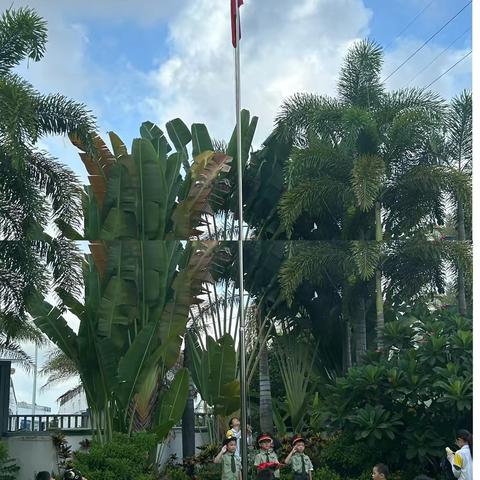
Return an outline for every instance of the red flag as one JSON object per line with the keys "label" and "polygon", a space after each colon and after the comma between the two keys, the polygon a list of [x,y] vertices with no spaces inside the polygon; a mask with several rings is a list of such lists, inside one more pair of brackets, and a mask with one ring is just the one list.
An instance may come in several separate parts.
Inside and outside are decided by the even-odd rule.
{"label": "red flag", "polygon": [[[236,5],[238,1],[238,6],[239,8],[242,4],[243,6],[243,0],[231,0],[231,22],[232,40],[232,44],[235,49],[237,45],[236,32]],[[241,38],[240,24],[239,27],[239,38]]]}

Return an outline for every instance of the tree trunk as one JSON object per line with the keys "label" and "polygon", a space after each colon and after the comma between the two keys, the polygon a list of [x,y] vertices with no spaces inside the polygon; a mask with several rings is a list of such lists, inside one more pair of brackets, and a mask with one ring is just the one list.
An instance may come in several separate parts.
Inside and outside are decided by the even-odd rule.
{"label": "tree trunk", "polygon": [[268,349],[266,343],[264,344],[263,340],[264,340],[262,331],[260,323],[261,322],[259,314],[259,341],[261,346],[263,346],[260,351],[259,366],[259,403],[260,425],[261,432],[273,432],[273,412],[271,392],[271,387],[269,371],[269,366]]}
{"label": "tree trunk", "polygon": [[[457,284],[458,310],[460,315],[465,316],[467,311],[466,304],[465,278],[463,269],[459,263],[457,266],[457,275],[458,273]],[[462,242],[466,240],[465,227],[465,215],[463,206],[460,199],[458,197],[457,202],[457,239]]]}
{"label": "tree trunk", "polygon": [[[183,458],[192,457],[195,455],[195,423],[194,400],[194,385],[190,377],[189,393],[182,419],[182,442]],[[184,366],[188,368],[189,342],[185,342],[184,359]]]}
{"label": "tree trunk", "polygon": [[[384,346],[383,338],[384,326],[384,309],[382,283],[382,272],[380,264],[377,268],[375,275],[376,295],[376,308],[377,320],[376,324],[377,346],[377,350],[382,350]],[[375,209],[375,241],[381,244],[383,240],[382,222],[381,215],[381,206],[380,202],[376,202]]]}
{"label": "tree trunk", "polygon": [[356,316],[355,331],[355,360],[357,364],[362,363],[362,359],[365,354],[367,350],[366,327],[366,312],[365,299],[362,294],[359,300],[358,311]]}

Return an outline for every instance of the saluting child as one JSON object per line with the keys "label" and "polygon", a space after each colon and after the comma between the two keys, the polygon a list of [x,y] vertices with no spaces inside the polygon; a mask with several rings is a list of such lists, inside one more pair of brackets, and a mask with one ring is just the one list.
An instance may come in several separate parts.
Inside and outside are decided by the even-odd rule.
{"label": "saluting child", "polygon": [[[261,434],[257,439],[257,443],[259,450],[254,459],[254,464],[256,467],[261,464],[271,462],[279,463],[278,458],[276,454],[273,449],[273,439],[267,434]],[[278,469],[274,473],[274,478],[280,478],[280,473]]]}
{"label": "saluting child", "polygon": [[221,480],[241,480],[241,464],[240,460],[236,454],[237,439],[234,437],[224,439],[222,448],[213,461],[217,464],[221,463],[222,467],[222,473]]}
{"label": "saluting child", "polygon": [[291,463],[294,477],[294,480],[312,480],[313,465],[308,455],[304,454],[305,448],[305,441],[303,437],[297,434],[292,441],[292,449],[285,461],[286,465]]}

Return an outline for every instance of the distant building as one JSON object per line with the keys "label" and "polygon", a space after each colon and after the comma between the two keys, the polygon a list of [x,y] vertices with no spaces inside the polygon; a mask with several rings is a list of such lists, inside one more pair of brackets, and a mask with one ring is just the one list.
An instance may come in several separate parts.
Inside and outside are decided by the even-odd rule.
{"label": "distant building", "polygon": [[[33,411],[33,404],[22,401],[17,403],[17,415],[32,415]],[[51,408],[46,406],[42,406],[37,404],[35,406],[35,415],[51,415]]]}
{"label": "distant building", "polygon": [[10,378],[10,385],[9,406],[9,415],[13,415],[17,414],[17,402],[15,390],[12,378]]}
{"label": "distant building", "polygon": [[65,393],[56,400],[59,405],[59,414],[83,414],[87,412],[88,406],[86,397],[82,384]]}

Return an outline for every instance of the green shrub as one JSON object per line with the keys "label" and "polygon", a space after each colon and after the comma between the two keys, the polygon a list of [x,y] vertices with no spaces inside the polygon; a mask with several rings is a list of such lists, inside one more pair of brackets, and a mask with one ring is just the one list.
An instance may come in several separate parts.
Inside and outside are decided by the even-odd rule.
{"label": "green shrub", "polygon": [[16,475],[20,468],[16,465],[14,460],[9,458],[6,444],[0,440],[0,480],[14,480],[16,477]]}
{"label": "green shrub", "polygon": [[348,476],[354,478],[362,474],[365,470],[379,461],[379,460],[373,457],[370,450],[361,442],[355,442],[353,436],[347,433],[343,433],[333,436],[325,442],[319,456],[321,466],[326,465],[336,471],[344,478]]}
{"label": "green shrub", "polygon": [[316,480],[342,480],[343,477],[342,477],[337,473],[333,470],[328,467],[322,467],[314,471],[313,475],[313,479]]}
{"label": "green shrub", "polygon": [[[461,317],[451,311],[441,310],[431,312],[425,307],[419,306],[395,321],[385,324],[385,351],[370,353],[365,363],[352,368],[342,377],[337,377],[334,383],[325,388],[320,402],[312,413],[312,427],[344,432],[343,444],[335,442],[322,453],[322,462],[345,476],[354,477],[361,474],[368,466],[381,461],[387,464],[394,470],[403,470],[406,477],[410,472],[405,470],[405,465],[416,465],[416,469],[431,476],[438,473],[440,460],[444,455],[444,447],[452,443],[456,430],[460,428],[472,429],[472,319]],[[374,453],[376,458],[371,458],[370,452]]]}
{"label": "green shrub", "polygon": [[221,465],[219,464],[207,463],[200,466],[197,466],[196,471],[196,480],[218,480],[221,476]]}
{"label": "green shrub", "polygon": [[185,472],[182,467],[176,466],[178,467],[168,467],[165,472],[164,477],[165,480],[189,480],[190,478]]}
{"label": "green shrub", "polygon": [[89,480],[155,480],[154,469],[151,455],[157,445],[155,435],[143,433],[139,433],[132,436],[121,434],[115,434],[111,442],[104,445],[93,442],[89,452],[76,452],[73,463],[82,473]]}

